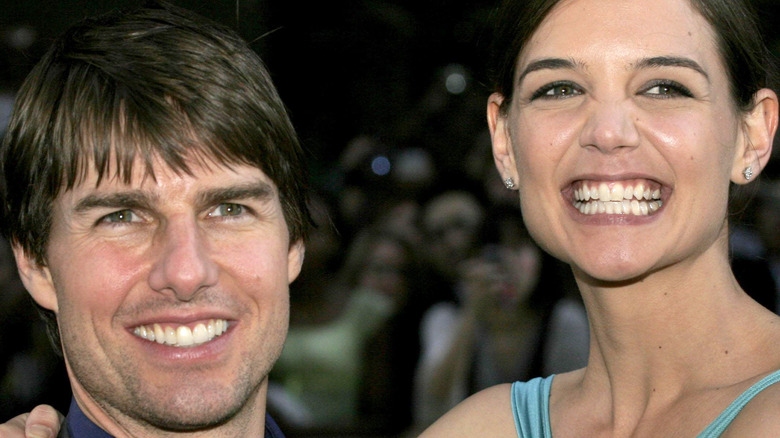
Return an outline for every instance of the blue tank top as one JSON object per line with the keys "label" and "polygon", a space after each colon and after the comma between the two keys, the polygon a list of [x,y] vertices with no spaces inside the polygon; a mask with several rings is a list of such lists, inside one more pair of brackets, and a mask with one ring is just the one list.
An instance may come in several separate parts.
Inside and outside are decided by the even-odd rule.
{"label": "blue tank top", "polygon": [[516,382],[512,384],[511,393],[511,407],[513,412],[516,429],[519,438],[552,438],[549,414],[549,398],[551,385],[554,375],[544,378],[535,378],[526,382]]}
{"label": "blue tank top", "polygon": [[[554,375],[546,378],[537,378],[524,382],[516,382],[512,385],[511,394],[511,404],[517,433],[519,438],[552,438],[549,414],[549,395]],[[696,438],[717,438],[722,434],[748,402],[766,388],[780,381],[780,369],[767,376],[752,386],[738,397],[711,423],[699,434]]]}

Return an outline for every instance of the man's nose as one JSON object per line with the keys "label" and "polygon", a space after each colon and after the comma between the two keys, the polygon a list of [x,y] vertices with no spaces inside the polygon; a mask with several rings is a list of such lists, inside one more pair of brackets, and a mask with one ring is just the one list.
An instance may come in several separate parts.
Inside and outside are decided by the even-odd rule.
{"label": "man's nose", "polygon": [[215,285],[218,277],[218,269],[211,257],[207,241],[198,226],[195,218],[177,218],[167,222],[157,237],[156,248],[156,258],[149,275],[149,284],[152,289],[162,293],[171,293],[178,299],[182,301],[189,301],[201,290]]}
{"label": "man's nose", "polygon": [[615,102],[592,102],[588,116],[580,136],[580,146],[590,148],[606,153],[613,153],[618,151],[636,148],[640,141],[640,136],[636,126],[637,119],[629,101],[619,101]]}

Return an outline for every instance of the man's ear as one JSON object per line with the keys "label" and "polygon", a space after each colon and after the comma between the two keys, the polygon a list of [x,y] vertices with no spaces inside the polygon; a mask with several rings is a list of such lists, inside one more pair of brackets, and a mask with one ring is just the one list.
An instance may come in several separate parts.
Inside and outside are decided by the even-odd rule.
{"label": "man's ear", "polygon": [[297,277],[300,274],[305,254],[305,245],[302,238],[291,244],[288,253],[288,283],[292,283]]}
{"label": "man's ear", "polygon": [[51,311],[58,312],[58,302],[56,292],[49,268],[41,265],[36,262],[31,255],[27,254],[18,244],[13,244],[13,251],[20,277],[25,287],[37,304],[46,309]]}
{"label": "man's ear", "polygon": [[754,98],[756,105],[744,118],[742,139],[737,148],[730,180],[738,184],[744,184],[750,181],[745,174],[745,170],[749,168],[751,177],[758,174],[766,165],[771,155],[773,141],[778,125],[778,97],[774,91],[767,89],[762,89],[757,92]]}
{"label": "man's ear", "polygon": [[506,116],[501,110],[501,106],[504,101],[504,96],[499,93],[493,93],[488,97],[487,114],[487,118],[492,144],[493,154],[496,166],[503,180],[511,177],[514,182],[518,181],[517,171]]}

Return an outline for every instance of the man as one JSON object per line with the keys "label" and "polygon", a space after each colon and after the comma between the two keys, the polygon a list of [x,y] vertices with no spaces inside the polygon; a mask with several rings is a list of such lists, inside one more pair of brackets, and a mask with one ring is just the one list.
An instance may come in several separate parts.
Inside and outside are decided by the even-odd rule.
{"label": "man", "polygon": [[3,233],[11,240],[22,280],[49,323],[51,338],[62,350],[74,397],[61,436],[262,436],[282,436],[265,412],[268,374],[281,351],[287,329],[289,312],[288,286],[299,273],[304,253],[303,243],[310,220],[306,204],[303,155],[284,108],[260,59],[234,32],[181,9],[166,5],[151,5],[126,13],[114,13],[75,25],[54,43],[21,87],[0,153]]}

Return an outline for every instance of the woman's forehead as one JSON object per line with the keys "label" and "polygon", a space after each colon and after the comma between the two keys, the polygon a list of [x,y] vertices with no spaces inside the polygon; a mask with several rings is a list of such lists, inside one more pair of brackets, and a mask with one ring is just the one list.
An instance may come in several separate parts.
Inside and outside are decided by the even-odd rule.
{"label": "woman's forehead", "polygon": [[[562,58],[584,61],[591,59],[624,59],[627,64],[639,59],[657,56],[679,56],[705,58],[717,62],[718,58],[716,39],[712,27],[692,6],[688,0],[565,0],[558,3],[545,18],[532,36],[519,58],[520,67],[536,58]],[[705,59],[698,60],[707,63]]]}

